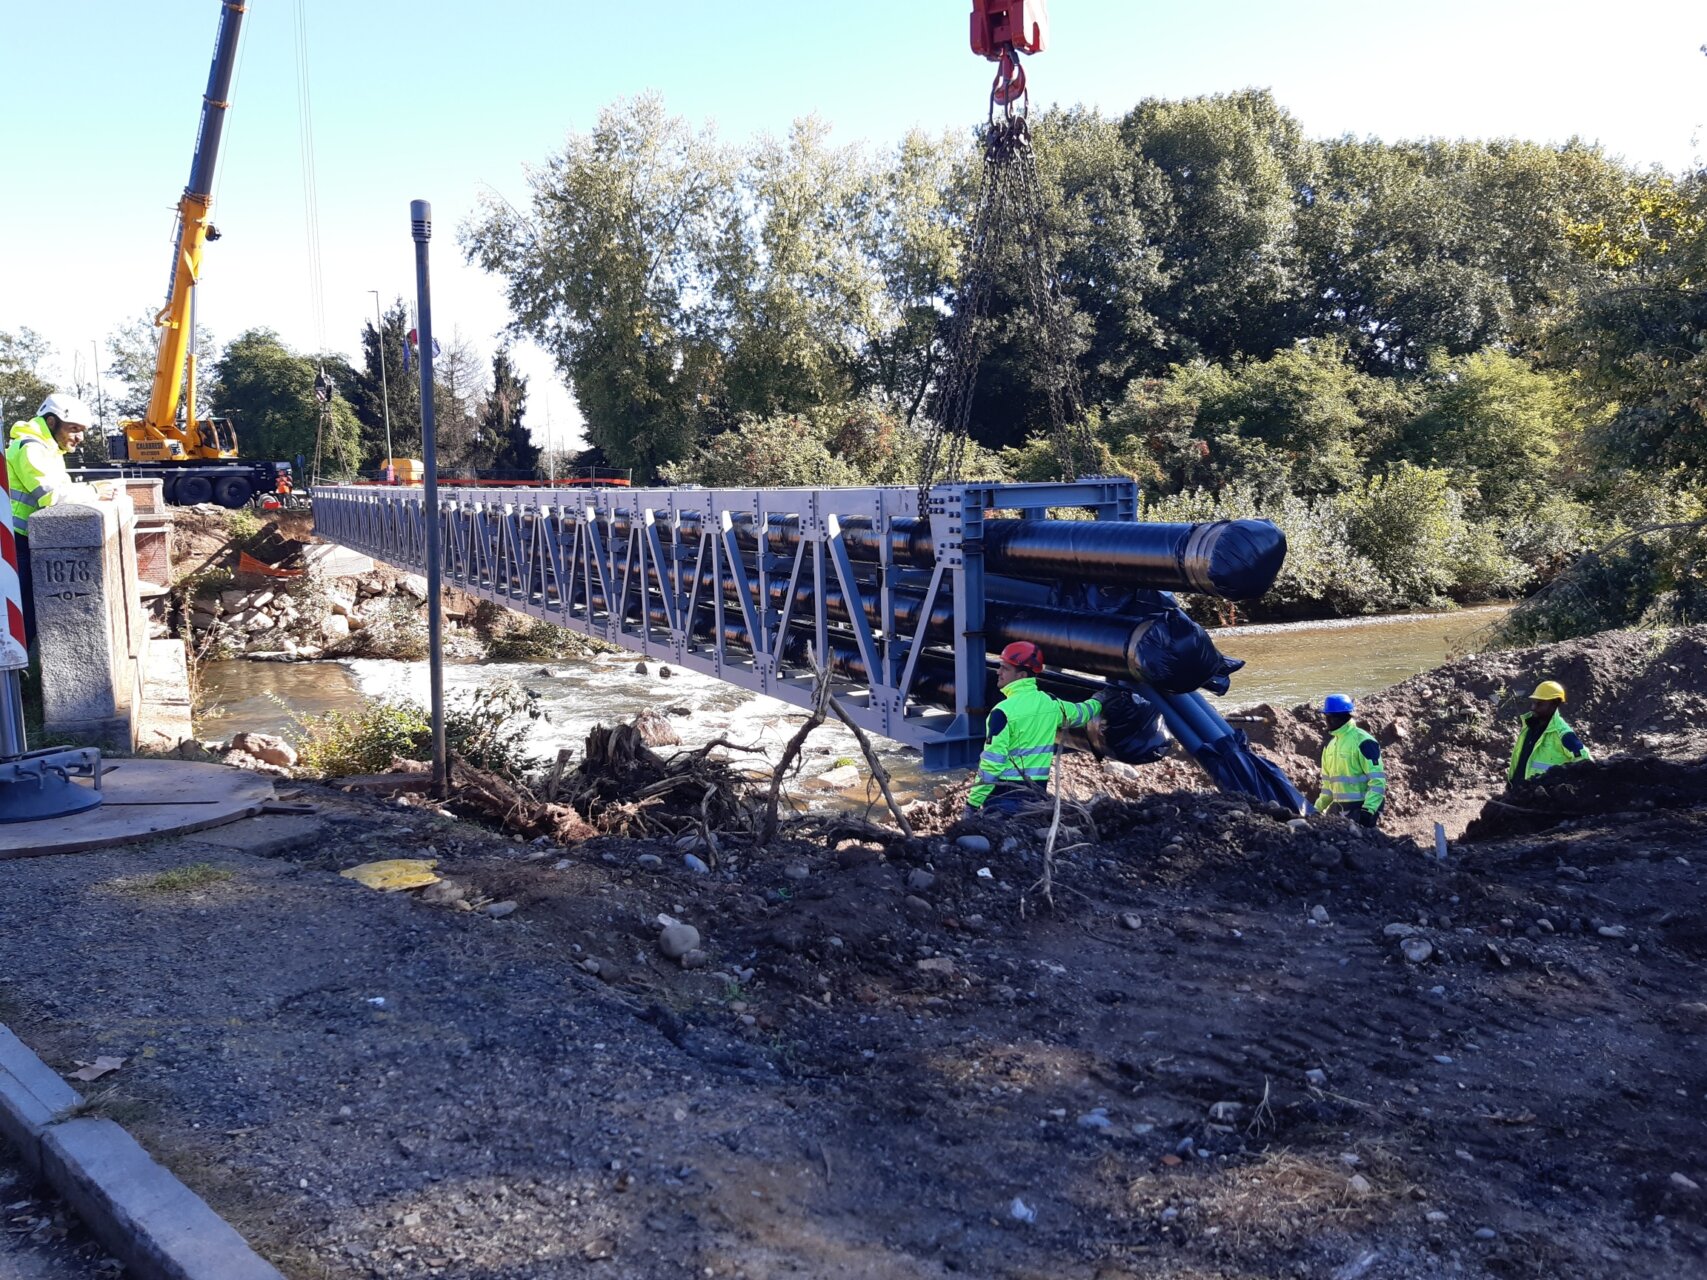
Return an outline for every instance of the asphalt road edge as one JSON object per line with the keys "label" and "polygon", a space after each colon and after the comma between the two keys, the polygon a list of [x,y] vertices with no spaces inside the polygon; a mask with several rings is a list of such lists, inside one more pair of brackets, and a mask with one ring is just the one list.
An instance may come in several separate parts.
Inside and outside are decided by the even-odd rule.
{"label": "asphalt road edge", "polygon": [[139,1280],[285,1280],[281,1273],[252,1250],[244,1238],[112,1120],[78,1112],[84,1099],[6,1027],[0,1023],[0,1136],[18,1152],[25,1167],[43,1180],[72,1207],[95,1238]]}

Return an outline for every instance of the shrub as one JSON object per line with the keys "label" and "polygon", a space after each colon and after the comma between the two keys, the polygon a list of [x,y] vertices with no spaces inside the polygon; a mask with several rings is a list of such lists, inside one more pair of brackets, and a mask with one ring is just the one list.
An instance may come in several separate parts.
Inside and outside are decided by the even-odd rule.
{"label": "shrub", "polygon": [[545,718],[539,695],[509,680],[479,688],[446,706],[445,723],[447,749],[476,767],[519,781],[540,763],[522,745],[526,723]]}
{"label": "shrub", "polygon": [[355,711],[334,711],[316,717],[296,719],[296,731],[299,769],[321,776],[338,776],[385,772],[395,758],[418,759],[431,751],[431,727],[425,712],[416,704],[406,701],[369,699]]}
{"label": "shrub", "polygon": [[617,647],[543,620],[525,618],[521,624],[505,629],[497,629],[488,643],[487,657],[492,660],[513,662],[585,659],[599,653],[617,651]]}
{"label": "shrub", "polygon": [[[299,769],[319,776],[338,776],[383,772],[397,759],[426,759],[433,751],[429,712],[410,700],[369,699],[355,711],[337,711],[296,721]],[[446,749],[475,766],[519,781],[537,762],[522,745],[525,722],[543,718],[538,696],[507,680],[467,692],[447,704],[445,715]]]}
{"label": "shrub", "polygon": [[1504,645],[1523,646],[1557,641],[1609,629],[1679,625],[1707,619],[1707,525],[1692,522],[1622,535],[1598,551],[1588,552],[1544,588],[1508,614],[1496,629],[1496,640]]}

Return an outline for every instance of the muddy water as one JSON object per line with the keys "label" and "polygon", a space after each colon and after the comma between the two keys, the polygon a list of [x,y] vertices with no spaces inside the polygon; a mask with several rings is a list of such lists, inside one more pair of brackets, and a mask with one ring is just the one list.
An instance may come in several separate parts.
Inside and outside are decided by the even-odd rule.
{"label": "muddy water", "polygon": [[1383,689],[1463,654],[1476,652],[1485,646],[1490,628],[1508,611],[1502,606],[1433,614],[1239,628],[1212,632],[1218,648],[1230,657],[1244,659],[1247,665],[1234,678],[1230,694],[1220,701],[1222,710],[1263,703],[1289,707],[1335,691],[1357,696]]}
{"label": "muddy water", "polygon": [[[500,679],[514,680],[537,693],[546,717],[527,727],[529,746],[548,759],[562,746],[579,747],[593,724],[627,719],[648,708],[667,716],[689,748],[717,739],[763,748],[773,759],[804,717],[798,709],[687,671],[662,679],[654,662],[642,676],[632,655],[608,655],[591,662],[452,665],[446,668],[447,694],[453,699]],[[1225,712],[1262,702],[1289,706],[1333,691],[1361,695],[1390,685],[1473,649],[1501,610],[1481,609],[1444,614],[1239,629],[1215,633],[1221,650],[1248,663],[1219,707]],[[207,664],[202,673],[208,711],[199,724],[204,737],[222,737],[240,729],[295,735],[295,717],[355,707],[365,695],[426,700],[426,664],[359,659],[348,663],[278,664],[237,661]],[[808,775],[825,770],[839,758],[858,756],[856,743],[844,729],[834,724],[821,727],[808,744]],[[886,762],[910,796],[927,793],[936,780],[921,773],[915,752],[883,743]]]}

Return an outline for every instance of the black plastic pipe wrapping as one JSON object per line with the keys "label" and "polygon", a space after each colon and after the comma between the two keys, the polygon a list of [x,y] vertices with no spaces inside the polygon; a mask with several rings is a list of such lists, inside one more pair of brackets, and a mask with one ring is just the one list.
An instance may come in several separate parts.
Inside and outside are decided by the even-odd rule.
{"label": "black plastic pipe wrapping", "polygon": [[[1202,593],[1235,600],[1255,598],[1270,590],[1285,561],[1286,535],[1268,520],[1239,520],[1181,524],[1127,521],[990,519],[984,522],[984,561],[987,572],[1021,578]],[[901,517],[890,522],[889,539],[892,560],[909,567],[930,568],[936,560],[929,520]],[[878,561],[881,538],[868,519],[853,517],[840,522],[851,559]],[[790,553],[799,542],[799,523],[795,517],[770,517],[766,534],[773,550]],[[751,516],[734,521],[738,544],[751,551],[757,543]],[[683,531],[697,537],[702,521],[693,515],[683,517]],[[615,532],[626,537],[628,522],[618,519]]]}

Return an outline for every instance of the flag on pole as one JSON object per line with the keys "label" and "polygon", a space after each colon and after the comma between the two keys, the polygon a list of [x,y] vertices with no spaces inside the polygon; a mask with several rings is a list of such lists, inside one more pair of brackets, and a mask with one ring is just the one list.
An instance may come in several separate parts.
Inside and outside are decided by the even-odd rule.
{"label": "flag on pole", "polygon": [[[419,356],[419,349],[418,330],[412,329],[407,332],[403,355],[403,366],[406,373],[411,368],[411,353],[418,360]],[[441,355],[441,349],[438,340],[434,337],[432,354],[435,359]]]}

